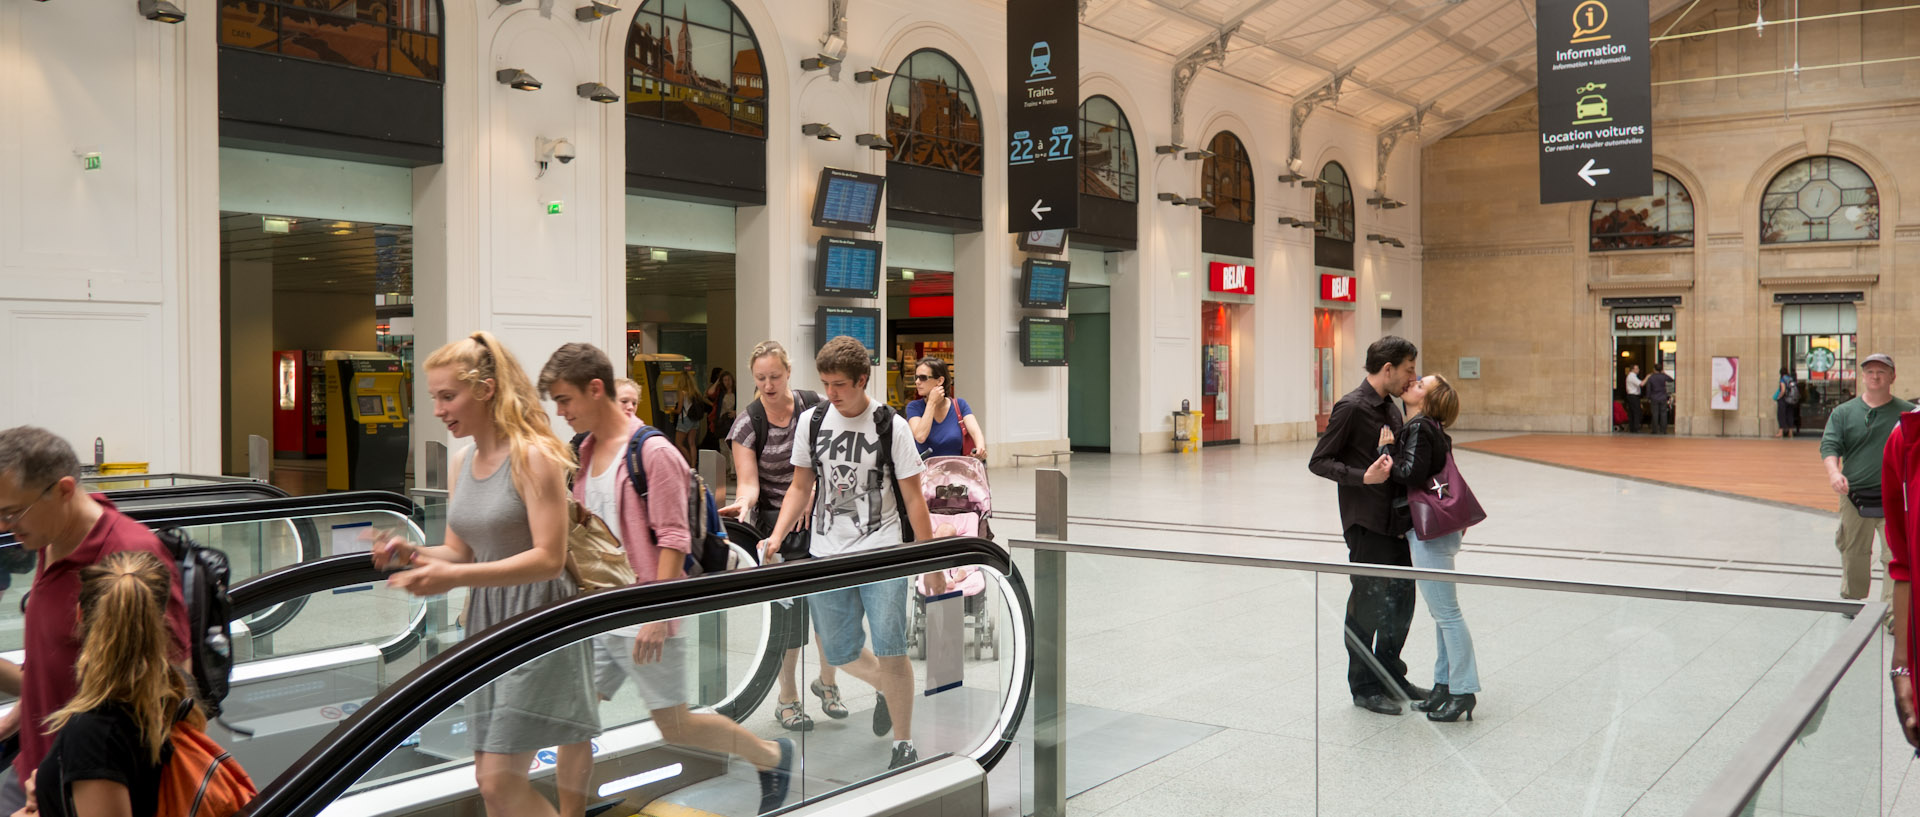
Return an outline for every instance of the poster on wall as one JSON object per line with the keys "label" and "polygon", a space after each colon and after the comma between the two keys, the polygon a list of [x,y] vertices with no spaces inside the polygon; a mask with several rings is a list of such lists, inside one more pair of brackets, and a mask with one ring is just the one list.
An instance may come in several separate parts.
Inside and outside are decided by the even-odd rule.
{"label": "poster on wall", "polygon": [[1712,390],[1710,408],[1715,410],[1737,411],[1739,404],[1738,357],[1712,357]]}

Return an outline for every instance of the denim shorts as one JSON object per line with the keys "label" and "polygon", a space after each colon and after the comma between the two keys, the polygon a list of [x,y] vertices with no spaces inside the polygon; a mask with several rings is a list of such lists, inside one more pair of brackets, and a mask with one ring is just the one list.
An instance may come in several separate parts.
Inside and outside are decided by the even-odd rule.
{"label": "denim shorts", "polygon": [[841,666],[857,660],[866,641],[862,631],[863,616],[872,640],[872,652],[879,657],[905,656],[907,648],[907,615],[908,579],[901,578],[816,594],[808,598],[815,629],[820,636],[826,661],[833,666]]}

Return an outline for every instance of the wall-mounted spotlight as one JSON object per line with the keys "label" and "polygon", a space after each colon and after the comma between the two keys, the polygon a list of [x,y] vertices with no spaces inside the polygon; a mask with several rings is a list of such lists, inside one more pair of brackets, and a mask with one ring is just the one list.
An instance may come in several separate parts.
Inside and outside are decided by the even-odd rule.
{"label": "wall-mounted spotlight", "polygon": [[881,134],[860,134],[856,136],[856,144],[876,150],[889,150],[892,146],[888,139]]}
{"label": "wall-mounted spotlight", "polygon": [[[507,85],[517,90],[530,91],[535,91],[543,87],[541,82],[524,70],[516,68],[504,68],[496,71],[496,79],[500,84]],[[164,0],[153,0],[157,2],[164,2]]]}
{"label": "wall-mounted spotlight", "polygon": [[870,83],[891,77],[892,73],[879,68],[869,68],[855,73],[855,80],[860,83]]}
{"label": "wall-mounted spotlight", "polygon": [[1166,192],[1162,192],[1157,195],[1158,200],[1172,203],[1177,207],[1185,203],[1185,198],[1176,193]]}
{"label": "wall-mounted spotlight", "polygon": [[1313,228],[1317,225],[1312,221],[1299,219],[1292,217],[1280,217],[1278,220],[1278,225],[1299,228]]}
{"label": "wall-mounted spotlight", "polygon": [[1156,146],[1154,150],[1156,154],[1163,155],[1173,155],[1185,150],[1186,146],[1176,143],[1172,144]]}
{"label": "wall-mounted spotlight", "polygon": [[1282,183],[1291,184],[1297,183],[1306,178],[1302,175],[1297,173],[1289,172],[1289,173],[1278,176],[1277,180]]}
{"label": "wall-mounted spotlight", "polygon": [[1183,157],[1187,160],[1198,160],[1212,157],[1215,155],[1212,151],[1204,149],[1199,149],[1185,152]]}
{"label": "wall-mounted spotlight", "polygon": [[620,101],[620,96],[614,91],[605,85],[595,82],[589,82],[576,85],[576,92],[580,97],[601,103],[614,103]]}
{"label": "wall-mounted spotlight", "polygon": [[807,123],[802,125],[802,134],[812,136],[822,141],[837,141],[841,138],[840,134],[825,123]]}
{"label": "wall-mounted spotlight", "polygon": [[170,24],[176,24],[182,22],[186,17],[185,12],[168,0],[139,0],[138,9],[142,16],[150,20]]}
{"label": "wall-mounted spotlight", "polygon": [[1366,200],[1368,204],[1385,209],[1398,209],[1406,206],[1405,202],[1389,198],[1383,195],[1372,197]]}
{"label": "wall-mounted spotlight", "polygon": [[1318,179],[1303,179],[1297,183],[1300,187],[1310,189],[1317,189],[1322,185],[1322,181]]}
{"label": "wall-mounted spotlight", "polygon": [[1213,203],[1200,197],[1193,197],[1185,199],[1184,204],[1196,207],[1204,211],[1210,211],[1216,208]]}
{"label": "wall-mounted spotlight", "polygon": [[1381,234],[1369,234],[1365,237],[1368,241],[1381,244],[1400,248],[1404,248],[1404,243],[1399,239]]}
{"label": "wall-mounted spotlight", "polygon": [[592,22],[598,20],[607,15],[617,12],[619,8],[615,0],[589,0],[588,4],[576,8],[575,16],[579,22]]}
{"label": "wall-mounted spotlight", "polygon": [[822,53],[812,57],[806,58],[800,61],[800,66],[803,71],[817,71],[842,63],[842,58],[829,54]]}

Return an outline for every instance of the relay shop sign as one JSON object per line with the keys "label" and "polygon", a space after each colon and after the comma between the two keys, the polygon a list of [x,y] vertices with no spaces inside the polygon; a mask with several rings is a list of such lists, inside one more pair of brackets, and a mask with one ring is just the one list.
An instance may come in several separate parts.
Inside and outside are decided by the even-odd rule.
{"label": "relay shop sign", "polygon": [[1320,296],[1322,300],[1330,301],[1357,302],[1355,277],[1321,274]]}
{"label": "relay shop sign", "polygon": [[1235,265],[1211,261],[1209,269],[1209,288],[1211,292],[1251,295],[1255,294],[1255,268],[1250,265]]}
{"label": "relay shop sign", "polygon": [[1010,137],[1008,165],[1008,231],[1014,233],[1078,227],[1077,212],[1079,186],[1078,89],[1079,4],[1074,0],[1007,0],[1008,64],[1007,120]]}
{"label": "relay shop sign", "polygon": [[1648,4],[1643,0],[1538,0],[1537,48],[1540,148],[1541,203],[1625,198],[1651,194],[1651,94]]}

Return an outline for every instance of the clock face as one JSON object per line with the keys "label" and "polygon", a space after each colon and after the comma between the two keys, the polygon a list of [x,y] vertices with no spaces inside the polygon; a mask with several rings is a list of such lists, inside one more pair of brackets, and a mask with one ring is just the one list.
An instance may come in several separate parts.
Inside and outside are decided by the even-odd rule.
{"label": "clock face", "polygon": [[1799,190],[1797,196],[1799,209],[1810,217],[1823,218],[1830,216],[1839,208],[1841,201],[1841,189],[1830,180],[1822,179],[1810,182]]}

